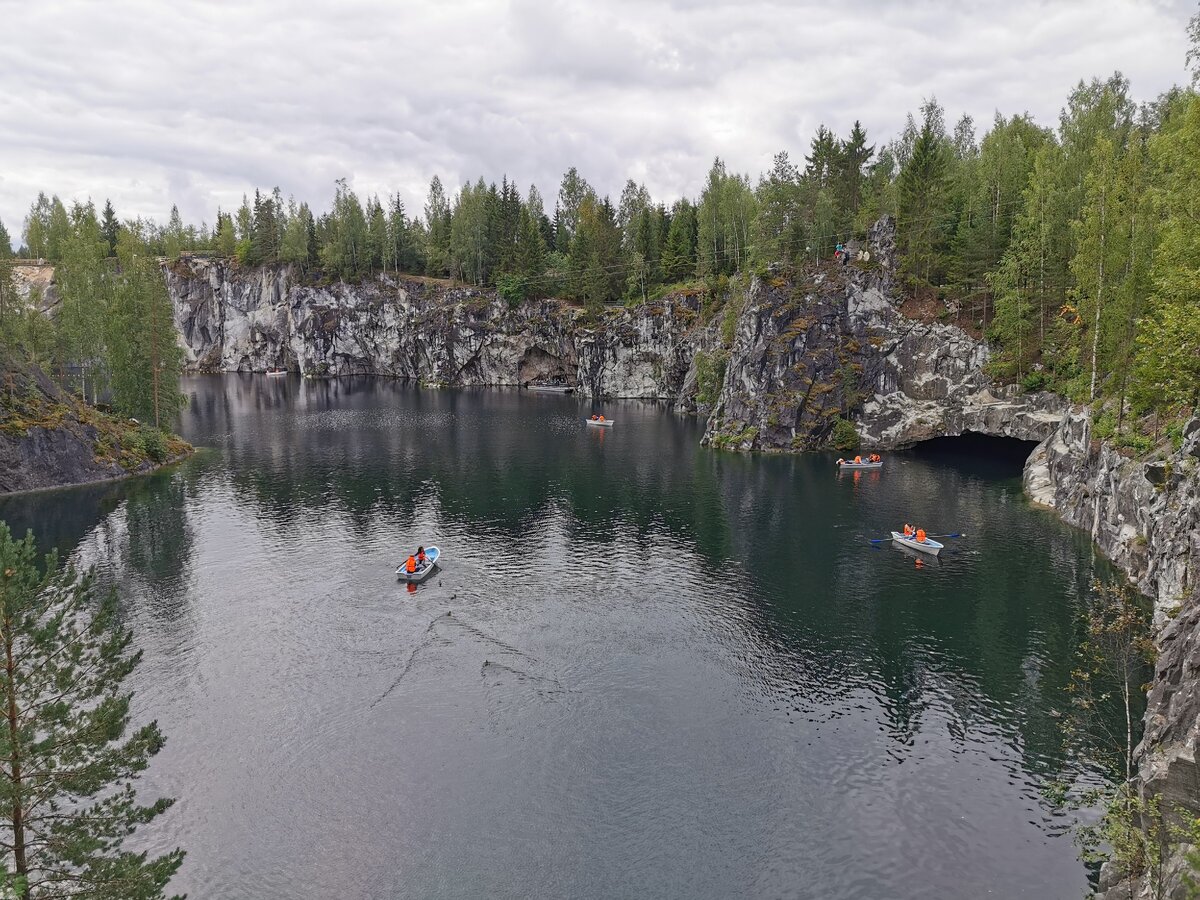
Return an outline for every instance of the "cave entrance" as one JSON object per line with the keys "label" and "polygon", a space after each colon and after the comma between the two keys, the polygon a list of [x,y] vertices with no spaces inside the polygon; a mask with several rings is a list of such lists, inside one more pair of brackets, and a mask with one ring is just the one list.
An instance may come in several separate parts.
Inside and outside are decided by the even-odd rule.
{"label": "cave entrance", "polygon": [[908,452],[917,458],[971,470],[978,474],[993,477],[1020,477],[1030,453],[1038,446],[1038,442],[968,431],[959,436],[940,437],[924,441],[911,448]]}
{"label": "cave entrance", "polygon": [[573,370],[563,359],[537,347],[533,347],[528,349],[518,363],[517,371],[519,384],[526,386],[533,383],[574,385],[575,379]]}

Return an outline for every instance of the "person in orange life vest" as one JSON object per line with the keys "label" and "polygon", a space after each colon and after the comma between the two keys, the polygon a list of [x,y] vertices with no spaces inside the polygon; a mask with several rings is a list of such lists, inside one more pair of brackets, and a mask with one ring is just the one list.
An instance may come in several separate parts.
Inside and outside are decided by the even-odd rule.
{"label": "person in orange life vest", "polygon": [[926,538],[926,532],[922,529],[918,528],[916,532],[916,542],[925,542]]}
{"label": "person in orange life vest", "polygon": [[913,527],[909,524],[906,523],[903,527],[903,535],[906,537],[911,537],[913,534]]}
{"label": "person in orange life vest", "polygon": [[420,567],[424,567],[427,559],[423,546],[419,546],[416,556],[417,563]]}
{"label": "person in orange life vest", "polygon": [[861,464],[862,460],[861,455],[856,455],[855,459],[854,460],[855,464]]}
{"label": "person in orange life vest", "polygon": [[410,555],[405,564],[405,571],[410,574],[414,573],[417,567],[415,555]]}

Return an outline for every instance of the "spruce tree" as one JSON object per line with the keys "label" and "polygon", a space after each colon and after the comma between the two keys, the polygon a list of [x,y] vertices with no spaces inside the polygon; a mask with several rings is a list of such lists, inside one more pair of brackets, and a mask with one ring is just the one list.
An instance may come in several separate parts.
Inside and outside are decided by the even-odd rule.
{"label": "spruce tree", "polygon": [[146,806],[138,805],[133,783],[165,741],[154,721],[129,733],[131,696],[122,685],[142,656],[131,648],[131,634],[121,626],[115,593],[98,593],[90,576],[79,578],[71,567],[60,569],[53,553],[38,568],[32,534],[18,542],[0,521],[0,695],[5,720],[0,728],[0,842],[10,859],[13,874],[24,881],[22,898],[88,897],[97,900],[151,900],[162,897],[167,884],[182,862],[182,849],[155,858],[123,849],[124,838],[168,809],[174,801],[162,798]]}
{"label": "spruce tree", "polygon": [[944,260],[943,255],[946,233],[950,183],[950,148],[945,134],[941,108],[933,100],[925,104],[923,122],[912,148],[911,155],[901,171],[898,182],[898,242],[904,256],[901,268],[913,285],[931,285],[938,281]]}
{"label": "spruce tree", "polygon": [[116,255],[116,248],[120,225],[110,200],[106,199],[101,222],[101,230],[108,247],[107,256],[112,257]]}
{"label": "spruce tree", "polygon": [[178,385],[184,358],[173,322],[173,308],[159,264],[140,235],[132,229],[123,229],[118,248],[120,275],[115,281],[107,334],[114,404],[128,414],[162,427],[178,412],[184,401]]}

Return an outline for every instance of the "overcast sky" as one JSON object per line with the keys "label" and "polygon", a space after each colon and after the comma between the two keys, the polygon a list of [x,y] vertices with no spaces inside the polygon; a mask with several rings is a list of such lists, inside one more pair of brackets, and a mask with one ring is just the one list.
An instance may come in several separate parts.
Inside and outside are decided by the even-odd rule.
{"label": "overcast sky", "polygon": [[18,242],[24,216],[39,189],[71,199],[111,197],[121,218],[139,215],[164,219],[175,201],[187,220],[212,222],[217,207],[234,208],[244,192],[275,186],[324,210],[343,175],[360,194],[397,192],[418,212],[434,173],[452,189],[477,176],[538,183],[551,209],[561,174],[572,164],[600,191],[616,197],[628,176],[645,182],[657,200],[696,194],[714,155],[756,177],[782,148],[800,162],[818,123],[844,133],[858,117],[874,142],[894,135],[925,97],[937,94],[951,124],[963,111],[974,115],[981,134],[994,112],[1030,112],[1043,124],[1054,124],[1068,90],[1082,78],[1124,71],[1138,100],[1152,98],[1174,83],[1185,83],[1186,20],[1196,11],[1196,0],[1012,0],[1004,2],[794,2],[762,0],[626,0],[583,4],[551,0],[317,3],[0,0],[0,218]]}

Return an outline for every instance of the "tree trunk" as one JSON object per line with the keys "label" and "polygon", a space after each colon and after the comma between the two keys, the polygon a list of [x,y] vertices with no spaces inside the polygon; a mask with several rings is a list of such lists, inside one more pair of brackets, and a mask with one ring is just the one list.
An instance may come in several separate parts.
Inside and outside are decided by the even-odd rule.
{"label": "tree trunk", "polygon": [[[21,795],[22,780],[15,678],[15,666],[12,641],[12,617],[5,617],[5,669],[7,680],[7,715],[8,735],[11,749],[9,779],[12,785],[14,795],[11,808],[12,844],[14,874],[20,877],[26,877],[28,873],[23,805]],[[29,897],[29,888],[27,884],[22,893],[23,898]]]}
{"label": "tree trunk", "polygon": [[1090,400],[1094,401],[1096,397],[1097,362],[1104,283],[1104,267],[1106,243],[1105,220],[1106,198],[1102,196],[1101,201],[1100,232],[1100,240],[1098,270],[1098,277],[1091,360]]}

